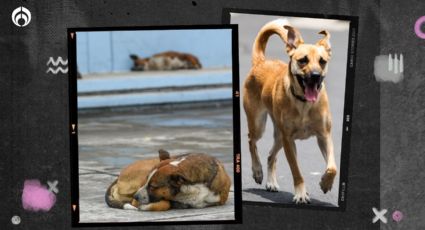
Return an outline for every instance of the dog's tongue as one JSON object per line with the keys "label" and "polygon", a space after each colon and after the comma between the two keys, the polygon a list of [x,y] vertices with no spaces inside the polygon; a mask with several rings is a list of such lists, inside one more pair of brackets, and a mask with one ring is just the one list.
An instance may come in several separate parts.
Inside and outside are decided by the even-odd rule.
{"label": "dog's tongue", "polygon": [[314,86],[309,86],[305,87],[305,99],[310,102],[315,102],[317,100],[319,92],[316,86],[316,84],[312,85]]}

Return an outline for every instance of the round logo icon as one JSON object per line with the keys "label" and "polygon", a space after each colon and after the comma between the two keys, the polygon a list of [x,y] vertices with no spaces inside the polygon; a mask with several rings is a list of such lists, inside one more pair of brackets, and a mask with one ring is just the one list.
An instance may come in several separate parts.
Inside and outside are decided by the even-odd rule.
{"label": "round logo icon", "polygon": [[20,6],[13,11],[11,16],[14,24],[19,27],[24,27],[28,25],[30,23],[31,19],[31,14],[29,10],[27,8]]}
{"label": "round logo icon", "polygon": [[15,216],[12,217],[11,222],[15,225],[16,225],[20,224],[21,220],[21,218],[20,217],[15,215]]}

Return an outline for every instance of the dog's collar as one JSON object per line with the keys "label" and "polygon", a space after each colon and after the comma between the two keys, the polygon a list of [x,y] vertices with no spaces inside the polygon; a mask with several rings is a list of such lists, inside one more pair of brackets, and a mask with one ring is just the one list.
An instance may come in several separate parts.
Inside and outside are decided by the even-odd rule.
{"label": "dog's collar", "polygon": [[297,99],[302,102],[307,102],[307,101],[304,96],[301,96],[296,94],[293,85],[292,87],[291,85],[290,90],[293,96]]}

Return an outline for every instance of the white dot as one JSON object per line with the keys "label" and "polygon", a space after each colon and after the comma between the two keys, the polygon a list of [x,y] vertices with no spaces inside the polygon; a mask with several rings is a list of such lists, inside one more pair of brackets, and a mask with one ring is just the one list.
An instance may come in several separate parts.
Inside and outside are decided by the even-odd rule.
{"label": "white dot", "polygon": [[21,218],[20,217],[15,215],[15,216],[12,217],[11,222],[15,225],[16,225],[20,224],[21,220]]}

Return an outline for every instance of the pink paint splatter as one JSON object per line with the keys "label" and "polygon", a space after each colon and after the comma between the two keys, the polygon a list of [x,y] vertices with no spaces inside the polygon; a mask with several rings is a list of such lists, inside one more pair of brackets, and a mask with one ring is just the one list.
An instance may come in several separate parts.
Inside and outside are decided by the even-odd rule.
{"label": "pink paint splatter", "polygon": [[24,209],[30,211],[43,211],[47,212],[53,207],[56,201],[56,197],[55,194],[48,190],[46,186],[41,185],[40,180],[26,180],[24,183],[24,187],[22,197],[22,204]]}
{"label": "pink paint splatter", "polygon": [[393,212],[392,217],[394,221],[399,222],[403,219],[403,213],[400,211],[397,210]]}

